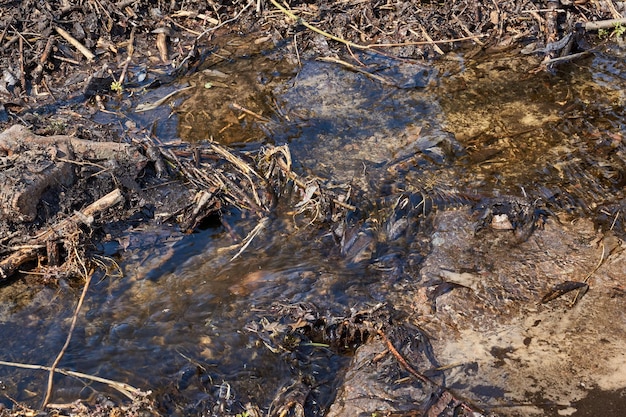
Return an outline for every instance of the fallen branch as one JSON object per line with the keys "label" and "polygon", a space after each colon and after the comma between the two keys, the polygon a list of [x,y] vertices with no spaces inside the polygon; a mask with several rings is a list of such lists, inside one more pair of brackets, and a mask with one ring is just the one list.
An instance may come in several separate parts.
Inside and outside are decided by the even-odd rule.
{"label": "fallen branch", "polygon": [[105,210],[123,201],[123,196],[120,190],[116,189],[88,206],[82,211],[62,220],[45,231],[29,239],[25,247],[13,253],[6,258],[0,261],[0,282],[7,279],[23,264],[36,258],[39,252],[37,248],[42,247],[46,247],[48,240],[53,240],[65,234],[70,226],[80,223],[90,223],[93,219],[93,215],[97,213]]}
{"label": "fallen branch", "polygon": [[0,149],[10,154],[18,150],[25,145],[51,145],[68,144],[73,152],[77,154],[88,156],[92,159],[106,160],[111,159],[123,159],[124,155],[136,156],[137,149],[132,145],[124,143],[110,142],[97,142],[64,135],[44,136],[40,136],[33,133],[23,125],[14,125],[0,134]]}
{"label": "fallen branch", "polygon": [[37,169],[18,170],[12,174],[10,170],[0,171],[0,216],[17,221],[32,221],[36,218],[38,205],[42,194],[45,190],[58,184],[69,185],[73,182],[74,173],[71,164],[78,163],[73,160],[74,156],[79,156],[83,159],[100,160],[116,160],[124,162],[126,167],[131,167],[138,173],[147,162],[146,157],[140,153],[138,148],[130,144],[111,142],[98,142],[86,140],[64,135],[58,135],[45,137],[34,134],[23,125],[15,125],[0,134],[0,150],[10,156],[16,155],[16,161],[23,165],[32,165],[28,152],[33,152],[44,157]]}

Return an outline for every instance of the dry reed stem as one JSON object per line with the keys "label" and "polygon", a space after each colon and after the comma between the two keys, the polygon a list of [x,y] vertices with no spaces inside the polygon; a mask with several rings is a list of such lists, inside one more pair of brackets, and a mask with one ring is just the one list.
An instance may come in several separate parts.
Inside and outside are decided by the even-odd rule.
{"label": "dry reed stem", "polygon": [[89,60],[87,61],[92,61],[95,59],[95,55],[87,48],[83,45],[66,31],[59,27],[55,27],[56,32],[66,40],[80,52]]}

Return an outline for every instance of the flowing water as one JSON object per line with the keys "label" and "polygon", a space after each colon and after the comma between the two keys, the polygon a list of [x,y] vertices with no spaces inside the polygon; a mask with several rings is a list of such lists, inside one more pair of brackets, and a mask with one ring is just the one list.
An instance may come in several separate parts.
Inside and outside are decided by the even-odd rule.
{"label": "flowing water", "polygon": [[[195,87],[179,93],[174,102],[151,112],[131,113],[140,100],[153,101],[173,90],[170,85],[121,106],[133,121],[152,130],[164,142],[212,137],[244,149],[257,147],[259,140],[289,145],[298,171],[340,184],[351,183],[362,201],[382,201],[402,194],[437,196],[439,210],[435,221],[421,223],[400,237],[373,231],[374,245],[357,261],[341,251],[332,231],[294,222],[291,216],[278,214],[237,260],[231,232],[219,224],[185,237],[169,228],[129,229],[125,238],[102,248],[104,255],[114,257],[122,269],[92,283],[69,348],[58,366],[154,390],[170,415],[235,414],[248,402],[268,409],[279,391],[313,374],[306,416],[327,413],[352,357],[329,347],[312,345],[289,351],[274,348],[254,330],[277,319],[279,307],[314,304],[318,310],[337,317],[383,302],[420,312],[420,325],[429,330],[436,352],[445,363],[464,362],[478,365],[450,371],[449,380],[455,393],[501,415],[589,415],[599,404],[615,404],[601,415],[617,417],[625,407],[626,317],[622,314],[612,318],[613,327],[597,316],[576,322],[580,310],[529,311],[504,302],[502,293],[528,300],[546,287],[538,276],[512,265],[571,260],[573,266],[562,269],[572,275],[592,271],[597,260],[597,227],[620,239],[626,235],[623,219],[626,207],[626,67],[623,48],[607,47],[582,60],[560,66],[554,75],[535,70],[538,59],[503,54],[471,59],[459,53],[433,65],[366,55],[360,57],[373,77],[328,62],[302,61],[302,66],[277,60],[276,53],[235,53],[233,60],[211,63],[178,85]],[[29,286],[20,281],[0,289],[0,334],[3,341],[2,360],[22,363],[51,364],[64,342],[80,289],[64,283],[58,288]],[[580,380],[543,382],[541,364],[520,370],[506,362],[532,361],[533,355],[515,357],[517,339],[496,327],[503,321],[525,328],[528,317],[547,323],[563,314],[582,335],[593,320],[598,337],[590,346],[573,345],[590,362],[594,360],[579,350],[611,351],[613,374],[597,364],[567,362],[568,350],[562,364],[602,370],[577,373]],[[549,215],[545,231],[535,231],[531,243],[508,248],[495,237],[499,249],[474,242],[473,217],[463,207],[464,195],[472,200],[510,195],[542,200],[566,222],[581,218],[582,226],[565,233]],[[430,320],[432,312],[415,307],[421,291],[442,275],[477,292],[484,289],[467,274],[484,270],[483,265],[510,270],[524,290],[505,282],[491,288],[481,300],[449,300],[437,307],[441,315]],[[38,405],[47,373],[0,367],[0,401],[10,407],[10,398]],[[53,403],[93,398],[98,392],[120,400],[119,394],[102,385],[58,376]],[[614,263],[606,278],[614,306],[605,307],[612,315],[624,311],[626,278],[622,265]],[[258,221],[234,210],[222,219],[243,237]],[[232,102],[257,114],[242,121],[233,115]],[[519,342],[527,346],[544,336],[533,334]],[[486,300],[493,310],[478,310],[473,303]],[[502,267],[489,256],[515,261]],[[568,332],[552,323],[545,332]],[[560,349],[545,349],[544,355],[557,355]],[[571,376],[554,372],[555,379]],[[475,317],[495,316],[482,322]],[[546,258],[532,258],[540,251]]]}

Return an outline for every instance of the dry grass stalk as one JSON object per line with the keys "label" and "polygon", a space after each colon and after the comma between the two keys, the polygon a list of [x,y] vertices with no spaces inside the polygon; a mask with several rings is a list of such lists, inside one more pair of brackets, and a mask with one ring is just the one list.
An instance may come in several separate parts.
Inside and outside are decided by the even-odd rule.
{"label": "dry grass stalk", "polygon": [[[134,399],[135,397],[145,395],[145,392],[128,384],[92,375],[60,368],[56,368],[53,372],[65,375],[88,380],[104,384],[119,392],[130,399]],[[53,368],[45,366],[4,361],[0,361],[0,365],[17,368],[49,371]]]}
{"label": "dry grass stalk", "polygon": [[63,29],[59,27],[55,27],[56,32],[66,40],[87,58],[88,61],[92,61],[95,59],[95,55],[91,51],[72,36],[68,32]]}

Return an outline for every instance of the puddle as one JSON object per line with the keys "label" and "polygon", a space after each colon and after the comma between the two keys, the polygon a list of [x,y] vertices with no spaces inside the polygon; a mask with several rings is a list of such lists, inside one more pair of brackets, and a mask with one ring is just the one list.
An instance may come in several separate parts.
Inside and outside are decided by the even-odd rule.
{"label": "puddle", "polygon": [[268,45],[259,44],[253,49],[247,39],[235,38],[225,44],[216,57],[203,64],[199,71],[186,80],[188,84],[195,87],[180,105],[176,106],[175,111],[179,119],[177,136],[186,141],[195,142],[211,139],[224,144],[235,144],[249,142],[262,142],[266,137],[262,127],[275,114],[275,104],[271,93],[273,88],[291,78],[295,75],[295,65],[280,57],[264,50]]}
{"label": "puddle", "polygon": [[[450,365],[446,383],[458,395],[502,416],[588,415],[600,402],[607,405],[605,416],[617,416],[623,403],[625,343],[623,243],[626,200],[624,195],[626,70],[621,50],[607,49],[584,61],[564,65],[556,75],[530,72],[538,63],[529,57],[493,56],[475,62],[458,55],[429,69],[421,63],[364,58],[370,72],[382,76],[386,83],[328,62],[304,61],[293,77],[294,67],[259,49],[210,62],[179,84],[195,86],[150,113],[129,116],[134,122],[147,127],[163,141],[214,139],[233,144],[268,140],[277,144],[288,143],[300,171],[339,183],[351,183],[365,217],[370,216],[369,251],[362,251],[360,261],[343,256],[331,231],[294,223],[289,213],[277,213],[247,251],[233,261],[233,232],[244,237],[257,222],[236,211],[225,213],[224,220],[233,230],[217,225],[190,236],[178,236],[168,229],[129,230],[126,241],[106,250],[121,266],[123,277],[101,277],[91,288],[69,349],[58,366],[154,389],[169,415],[236,414],[249,402],[267,410],[277,395],[309,375],[306,415],[325,415],[337,401],[332,415],[348,416],[357,406],[341,379],[351,359],[324,346],[304,346],[298,350],[273,352],[269,343],[253,332],[250,325],[275,316],[276,305],[312,305],[335,316],[380,302],[391,303],[428,332],[440,363]],[[1,298],[15,301],[2,306],[0,319],[5,361],[51,364],[64,340],[79,289],[30,287],[19,284],[0,288]],[[512,232],[476,231],[476,215],[458,202],[510,195],[541,200],[560,217],[548,215],[544,229],[537,229],[527,241],[517,242]],[[390,233],[385,205],[401,201],[398,195],[422,195],[436,206],[435,215]],[[17,400],[37,403],[47,374],[0,367],[3,393]],[[601,248],[606,248],[605,263],[590,280],[590,292],[572,309],[561,300],[543,305],[537,302],[557,282],[584,279],[603,257]],[[53,401],[59,403],[92,398],[97,391],[120,400],[114,391],[59,376]],[[173,91],[171,85],[121,104],[122,110],[161,98]],[[444,281],[456,286],[432,300],[428,294]],[[597,231],[612,229],[612,241]]]}

